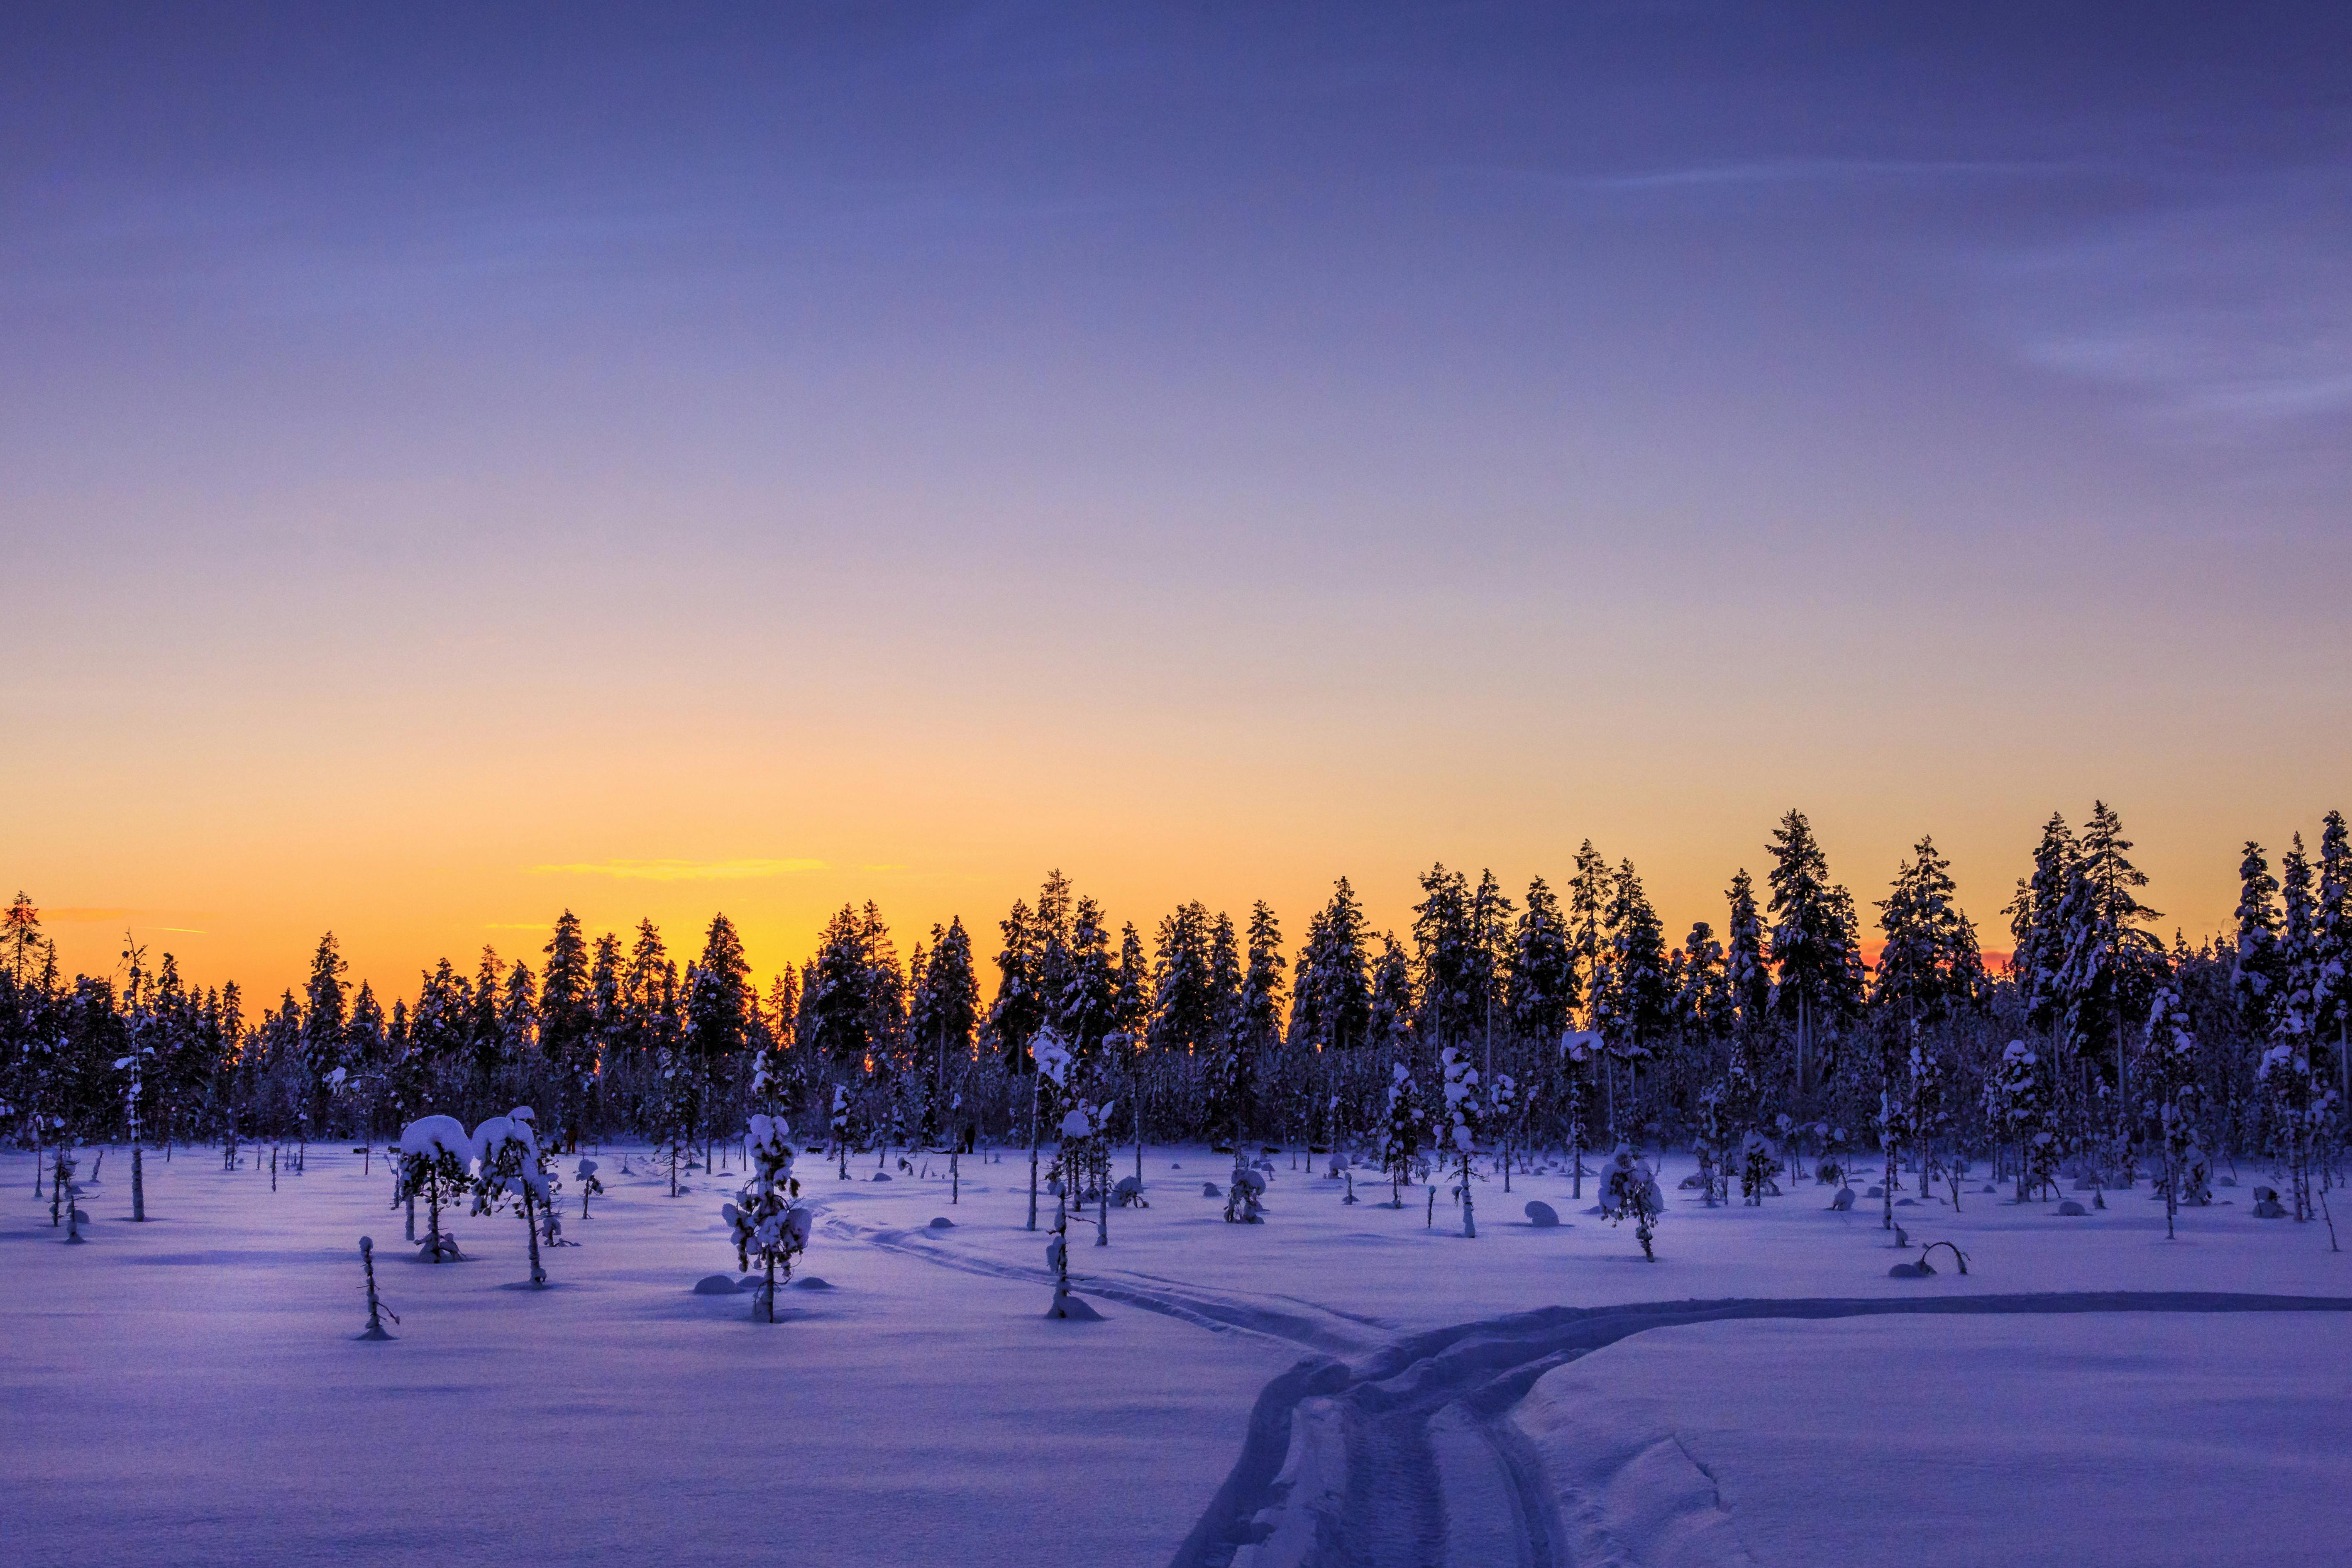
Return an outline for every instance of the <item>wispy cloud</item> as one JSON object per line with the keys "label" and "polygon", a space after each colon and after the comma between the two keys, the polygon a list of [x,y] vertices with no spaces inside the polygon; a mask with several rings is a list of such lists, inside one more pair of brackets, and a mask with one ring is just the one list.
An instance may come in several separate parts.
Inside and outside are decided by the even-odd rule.
{"label": "wispy cloud", "polygon": [[760,879],[825,869],[828,864],[823,860],[791,858],[751,858],[719,860],[661,859],[612,859],[601,862],[541,865],[529,868],[532,874],[610,877],[614,879],[667,881]]}
{"label": "wispy cloud", "polygon": [[1570,171],[1534,168],[1489,168],[1480,171],[1490,177],[1565,191],[1628,195],[1728,187],[1785,186],[1874,182],[1910,183],[1992,178],[2046,177],[2077,172],[2078,165],[2056,163],[1989,160],[1943,160],[1790,157],[1766,160],[1711,162],[1620,171]]}
{"label": "wispy cloud", "polygon": [[2252,189],[2108,223],[2066,242],[2002,258],[1990,273],[1993,322],[2022,360],[2044,371],[2124,393],[2170,426],[2199,426],[2222,435],[2352,410],[2352,180],[2326,172],[2281,177]]}

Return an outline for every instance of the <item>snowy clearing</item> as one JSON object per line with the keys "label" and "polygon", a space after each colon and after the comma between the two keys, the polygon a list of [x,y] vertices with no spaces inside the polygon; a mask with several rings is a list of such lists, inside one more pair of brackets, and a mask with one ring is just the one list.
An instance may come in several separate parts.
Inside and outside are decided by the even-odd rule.
{"label": "snowy clearing", "polygon": [[[130,1224],[119,1149],[86,1197],[91,1244],[68,1247],[32,1205],[29,1156],[0,1158],[15,1217],[0,1226],[0,1361],[10,1407],[1,1491],[16,1562],[426,1563],[526,1552],[585,1563],[746,1551],[836,1563],[1841,1563],[1903,1553],[1919,1562],[2297,1563],[2352,1522],[2344,1395],[2352,1319],[2208,1308],[2352,1305],[2352,1269],[2319,1226],[2252,1219],[2240,1202],[2189,1212],[2176,1243],[2142,1190],[2076,1219],[1974,1192],[1897,1209],[1916,1239],[1956,1241],[1972,1270],[1907,1281],[1874,1212],[1836,1214],[1810,1182],[1757,1208],[1703,1209],[1672,1159],[1654,1265],[1552,1171],[1478,1184],[1479,1238],[1465,1241],[1445,1193],[1395,1209],[1276,1157],[1264,1226],[1229,1226],[1201,1184],[1226,1182],[1232,1162],[1194,1148],[1146,1152],[1148,1208],[1112,1210],[1108,1247],[1073,1224],[1073,1269],[1104,1322],[1049,1323],[1044,1235],[1026,1230],[1026,1157],[964,1161],[961,1202],[934,1175],[803,1168],[821,1216],[798,1271],[834,1287],[787,1292],[775,1327],[751,1321],[750,1295],[695,1296],[697,1280],[735,1269],[721,1206],[741,1182],[740,1153],[675,1200],[641,1155],[604,1149],[605,1194],[544,1259],[554,1288],[532,1292],[519,1219],[456,1217],[467,1263],[412,1262],[382,1159],[314,1149],[306,1173],[226,1173],[205,1149],[147,1162],[149,1224]],[[373,1235],[396,1341],[363,1345],[359,1235]],[[1931,1314],[1787,1321],[1930,1301]],[[1521,1216],[1528,1198],[1550,1202],[1564,1223],[1541,1230]],[[2229,1527],[2260,1495],[2262,1529]],[[2213,1291],[2305,1301],[2197,1300]]]}

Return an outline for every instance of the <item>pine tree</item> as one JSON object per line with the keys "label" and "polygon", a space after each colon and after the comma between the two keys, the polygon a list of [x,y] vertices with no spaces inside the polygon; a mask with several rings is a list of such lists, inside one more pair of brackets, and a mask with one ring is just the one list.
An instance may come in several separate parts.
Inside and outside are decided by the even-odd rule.
{"label": "pine tree", "polygon": [[1887,899],[1878,903],[1885,937],[1872,996],[1874,1004],[1896,1013],[1913,1026],[1940,1019],[1957,1008],[1973,1006],[1981,995],[1983,977],[1979,946],[1972,925],[1958,907],[1948,862],[1934,847],[1931,837],[1923,837],[1898,869]]}
{"label": "pine tree", "polygon": [[[1604,859],[1587,838],[1575,857],[1575,871],[1570,882],[1568,920],[1571,950],[1587,991],[1581,1001],[1589,1004],[1602,960],[1602,930],[1612,883]],[[1596,1026],[1588,1018],[1589,1028]]]}
{"label": "pine tree", "polygon": [[1382,1169],[1393,1186],[1391,1208],[1402,1209],[1402,1187],[1413,1182],[1420,1152],[1421,1127],[1424,1112],[1418,1088],[1407,1064],[1400,1059],[1392,1063],[1391,1079],[1387,1091],[1381,1150]]}
{"label": "pine tree", "polygon": [[1524,910],[1514,931],[1507,977],[1508,1030],[1518,1040],[1550,1045],[1566,1028],[1579,993],[1575,957],[1567,921],[1556,898],[1541,877],[1531,879]]}
{"label": "pine tree", "polygon": [[2210,1201],[2205,1157],[2199,1146],[2197,1124],[2202,1110],[2199,1047],[2177,980],[2156,994],[2147,1017],[2141,1090],[2160,1130],[2164,1163],[2161,1184],[2167,1209],[2168,1240],[2175,1237],[2178,1210],[2184,1202],[2202,1205]]}
{"label": "pine tree", "polygon": [[1048,1008],[1055,1026],[1068,1041],[1089,1074],[1098,1071],[1104,1041],[1115,1031],[1118,977],[1102,910],[1092,898],[1082,896],[1076,899],[1070,921],[1067,960],[1063,965],[1062,985]]}
{"label": "pine tree", "polygon": [[314,954],[305,994],[307,1004],[301,1018],[300,1052],[308,1078],[309,1105],[305,1119],[324,1129],[330,1076],[345,1066],[345,1033],[348,1024],[348,984],[341,977],[350,967],[341,955],[332,931],[324,934]]}
{"label": "pine tree", "polygon": [[1479,1073],[1467,1052],[1450,1041],[1440,1049],[1444,1139],[1447,1156],[1455,1168],[1463,1210],[1464,1237],[1475,1238],[1473,1157],[1480,1123]]}
{"label": "pine tree", "polygon": [[2240,869],[2242,894],[2236,911],[2236,954],[2232,979],[2246,1030],[2257,1038],[2267,1037],[2271,1026],[2273,994],[2279,986],[2277,884],[2260,844],[2248,840]]}
{"label": "pine tree", "polygon": [[472,1137],[456,1119],[446,1115],[425,1115],[412,1121],[404,1129],[399,1144],[400,1175],[394,1207],[422,1195],[428,1200],[429,1233],[420,1253],[428,1262],[438,1263],[461,1258],[454,1240],[444,1234],[440,1222],[442,1207],[466,1194],[470,1184],[470,1168],[475,1153]]}
{"label": "pine tree", "polygon": [[715,1097],[717,1086],[727,1076],[727,1064],[746,1047],[753,1003],[751,971],[737,931],[724,913],[717,913],[707,929],[705,947],[693,970],[695,980],[687,998],[686,1039],[703,1078],[706,1095]]}
{"label": "pine tree", "polygon": [[1351,884],[1344,876],[1335,882],[1331,901],[1311,920],[1299,956],[1293,991],[1291,1044],[1306,1052],[1360,1047],[1371,1037],[1367,944],[1370,931]]}
{"label": "pine tree", "polygon": [[1664,1208],[1654,1169],[1628,1145],[1620,1142],[1604,1170],[1601,1188],[1601,1205],[1614,1225],[1631,1217],[1636,1222],[1636,1236],[1647,1260],[1654,1262],[1654,1226]]}
{"label": "pine tree", "polygon": [[1737,872],[1727,893],[1729,910],[1725,953],[1726,982],[1739,1026],[1751,1034],[1761,1027],[1769,1012],[1772,984],[1765,950],[1764,930],[1748,874],[1742,868]]}
{"label": "pine tree", "polygon": [[1470,988],[1475,940],[1471,922],[1470,894],[1465,878],[1437,864],[1419,879],[1424,899],[1414,909],[1413,936],[1416,949],[1422,1026],[1428,1038],[1440,1044],[1462,1036],[1476,1006]]}
{"label": "pine tree", "polygon": [[568,908],[561,913],[543,952],[544,963],[540,979],[539,1048],[559,1098],[554,1107],[553,1129],[563,1148],[576,1151],[583,1111],[578,1089],[584,1069],[593,1062],[595,1023],[593,973],[589,950],[578,918]]}
{"label": "pine tree", "polygon": [[2324,819],[2317,869],[2318,883],[2313,944],[2315,984],[2314,1031],[2321,1039],[2334,1039],[2339,1101],[2352,1105],[2352,844],[2342,812],[2330,810]]}
{"label": "pine tree", "polygon": [[1195,900],[1161,920],[1158,929],[1153,969],[1154,1000],[1149,1032],[1150,1047],[1188,1058],[1213,1045],[1223,1012],[1212,970],[1211,920],[1206,907]]}
{"label": "pine tree", "polygon": [[1507,1031],[1508,978],[1512,949],[1512,901],[1503,893],[1490,868],[1483,871],[1467,907],[1470,942],[1464,979],[1466,1001],[1465,1024],[1480,1030],[1484,1039],[1483,1064],[1491,1089],[1495,1083],[1494,1037],[1498,1013]]}
{"label": "pine tree", "polygon": [[782,1117],[754,1112],[749,1119],[748,1151],[752,1168],[738,1195],[740,1203],[722,1205],[722,1217],[729,1222],[740,1268],[749,1272],[756,1258],[763,1280],[754,1299],[753,1311],[774,1324],[777,1289],[789,1281],[793,1260],[809,1245],[814,1215],[800,1200],[798,1181],[793,1175],[790,1123]]}
{"label": "pine tree", "polygon": [[2058,1163],[2054,1074],[2049,1058],[2021,1040],[2011,1040],[1986,1087],[1988,1118],[2017,1145],[2019,1152],[2016,1200],[2021,1205],[2052,1186]]}
{"label": "pine tree", "polygon": [[2017,895],[2009,907],[2013,949],[2011,973],[2032,1026],[2044,1030],[2055,1029],[2063,1005],[2059,982],[2066,951],[2061,913],[2065,895],[2073,882],[2079,849],[2072,831],[2061,814],[2054,813],[2044,826],[2034,854],[2034,869],[2029,878],[2020,881]]}
{"label": "pine tree", "polygon": [[1778,973],[1778,1005],[1796,1023],[1796,1088],[1801,1097],[1810,1085],[1808,1059],[1822,1030],[1841,1016],[1854,988],[1853,974],[1860,957],[1845,935],[1852,922],[1850,900],[1830,882],[1824,856],[1802,813],[1791,808],[1773,833],[1770,912],[1773,918],[1770,960]]}
{"label": "pine tree", "polygon": [[2119,817],[2103,802],[2096,802],[2086,824],[2060,917],[2065,950],[2058,981],[2070,1037],[2076,1049],[2090,1052],[2106,1045],[2112,1048],[2120,1104],[2129,1100],[2126,1034],[2144,1018],[2147,1003],[2168,972],[2162,942],[2143,925],[2159,917],[2138,902],[2134,891],[2148,880],[2126,857],[2132,844],[2122,837]]}
{"label": "pine tree", "polygon": [[539,1248],[540,1215],[552,1209],[553,1191],[543,1171],[531,1110],[519,1106],[506,1115],[488,1118],[473,1132],[475,1214],[488,1215],[503,1203],[511,1205],[526,1224],[531,1287],[542,1288],[548,1283]]}

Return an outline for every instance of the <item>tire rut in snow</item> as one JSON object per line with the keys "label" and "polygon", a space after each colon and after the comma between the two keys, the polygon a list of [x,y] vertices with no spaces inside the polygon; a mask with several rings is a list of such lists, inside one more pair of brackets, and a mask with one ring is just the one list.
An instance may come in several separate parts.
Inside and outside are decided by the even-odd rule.
{"label": "tire rut in snow", "polygon": [[[2200,1292],[2081,1292],[1977,1297],[1691,1300],[1585,1309],[1554,1308],[1413,1335],[1350,1367],[1324,1358],[1301,1363],[1266,1385],[1254,1407],[1242,1454],[1211,1504],[1175,1554],[1172,1568],[1490,1568],[1504,1561],[1493,1540],[1507,1534],[1509,1559],[1528,1568],[1566,1568],[1557,1511],[1532,1447],[1509,1419],[1510,1411],[1547,1371],[1648,1329],[1745,1319],[1831,1319],[1880,1315],[2040,1314],[2107,1312],[2352,1311],[2352,1299]],[[1449,1521],[1447,1474],[1473,1478],[1478,1517]],[[1475,1472],[1467,1436],[1484,1439],[1493,1472]],[[1345,1458],[1335,1461],[1328,1453],[1336,1431]],[[1508,1519],[1493,1519],[1498,1497]]]}

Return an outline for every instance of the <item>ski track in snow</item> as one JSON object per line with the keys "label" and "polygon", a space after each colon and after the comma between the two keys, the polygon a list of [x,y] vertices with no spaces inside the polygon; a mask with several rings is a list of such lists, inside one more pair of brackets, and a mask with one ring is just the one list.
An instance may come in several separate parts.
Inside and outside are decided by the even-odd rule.
{"label": "ski track in snow", "polygon": [[[1221,1296],[1154,1275],[1086,1276],[1082,1292],[1181,1320],[1213,1332],[1250,1334],[1317,1352],[1266,1384],[1251,1411],[1239,1459],[1171,1563],[1175,1568],[1574,1568],[1559,1509],[1533,1446],[1508,1416],[1545,1373],[1623,1339],[1654,1329],[1741,1319],[1837,1319],[1875,1315],[2352,1311],[2352,1299],[2219,1292],[2062,1292],[1962,1297],[1681,1300],[1590,1308],[1554,1307],[1387,1340],[1370,1332],[1386,1325],[1284,1295],[1279,1308]],[[826,1229],[841,1237],[963,1271],[1050,1283],[1048,1272],[971,1257],[932,1245],[918,1231],[827,1218]]]}

